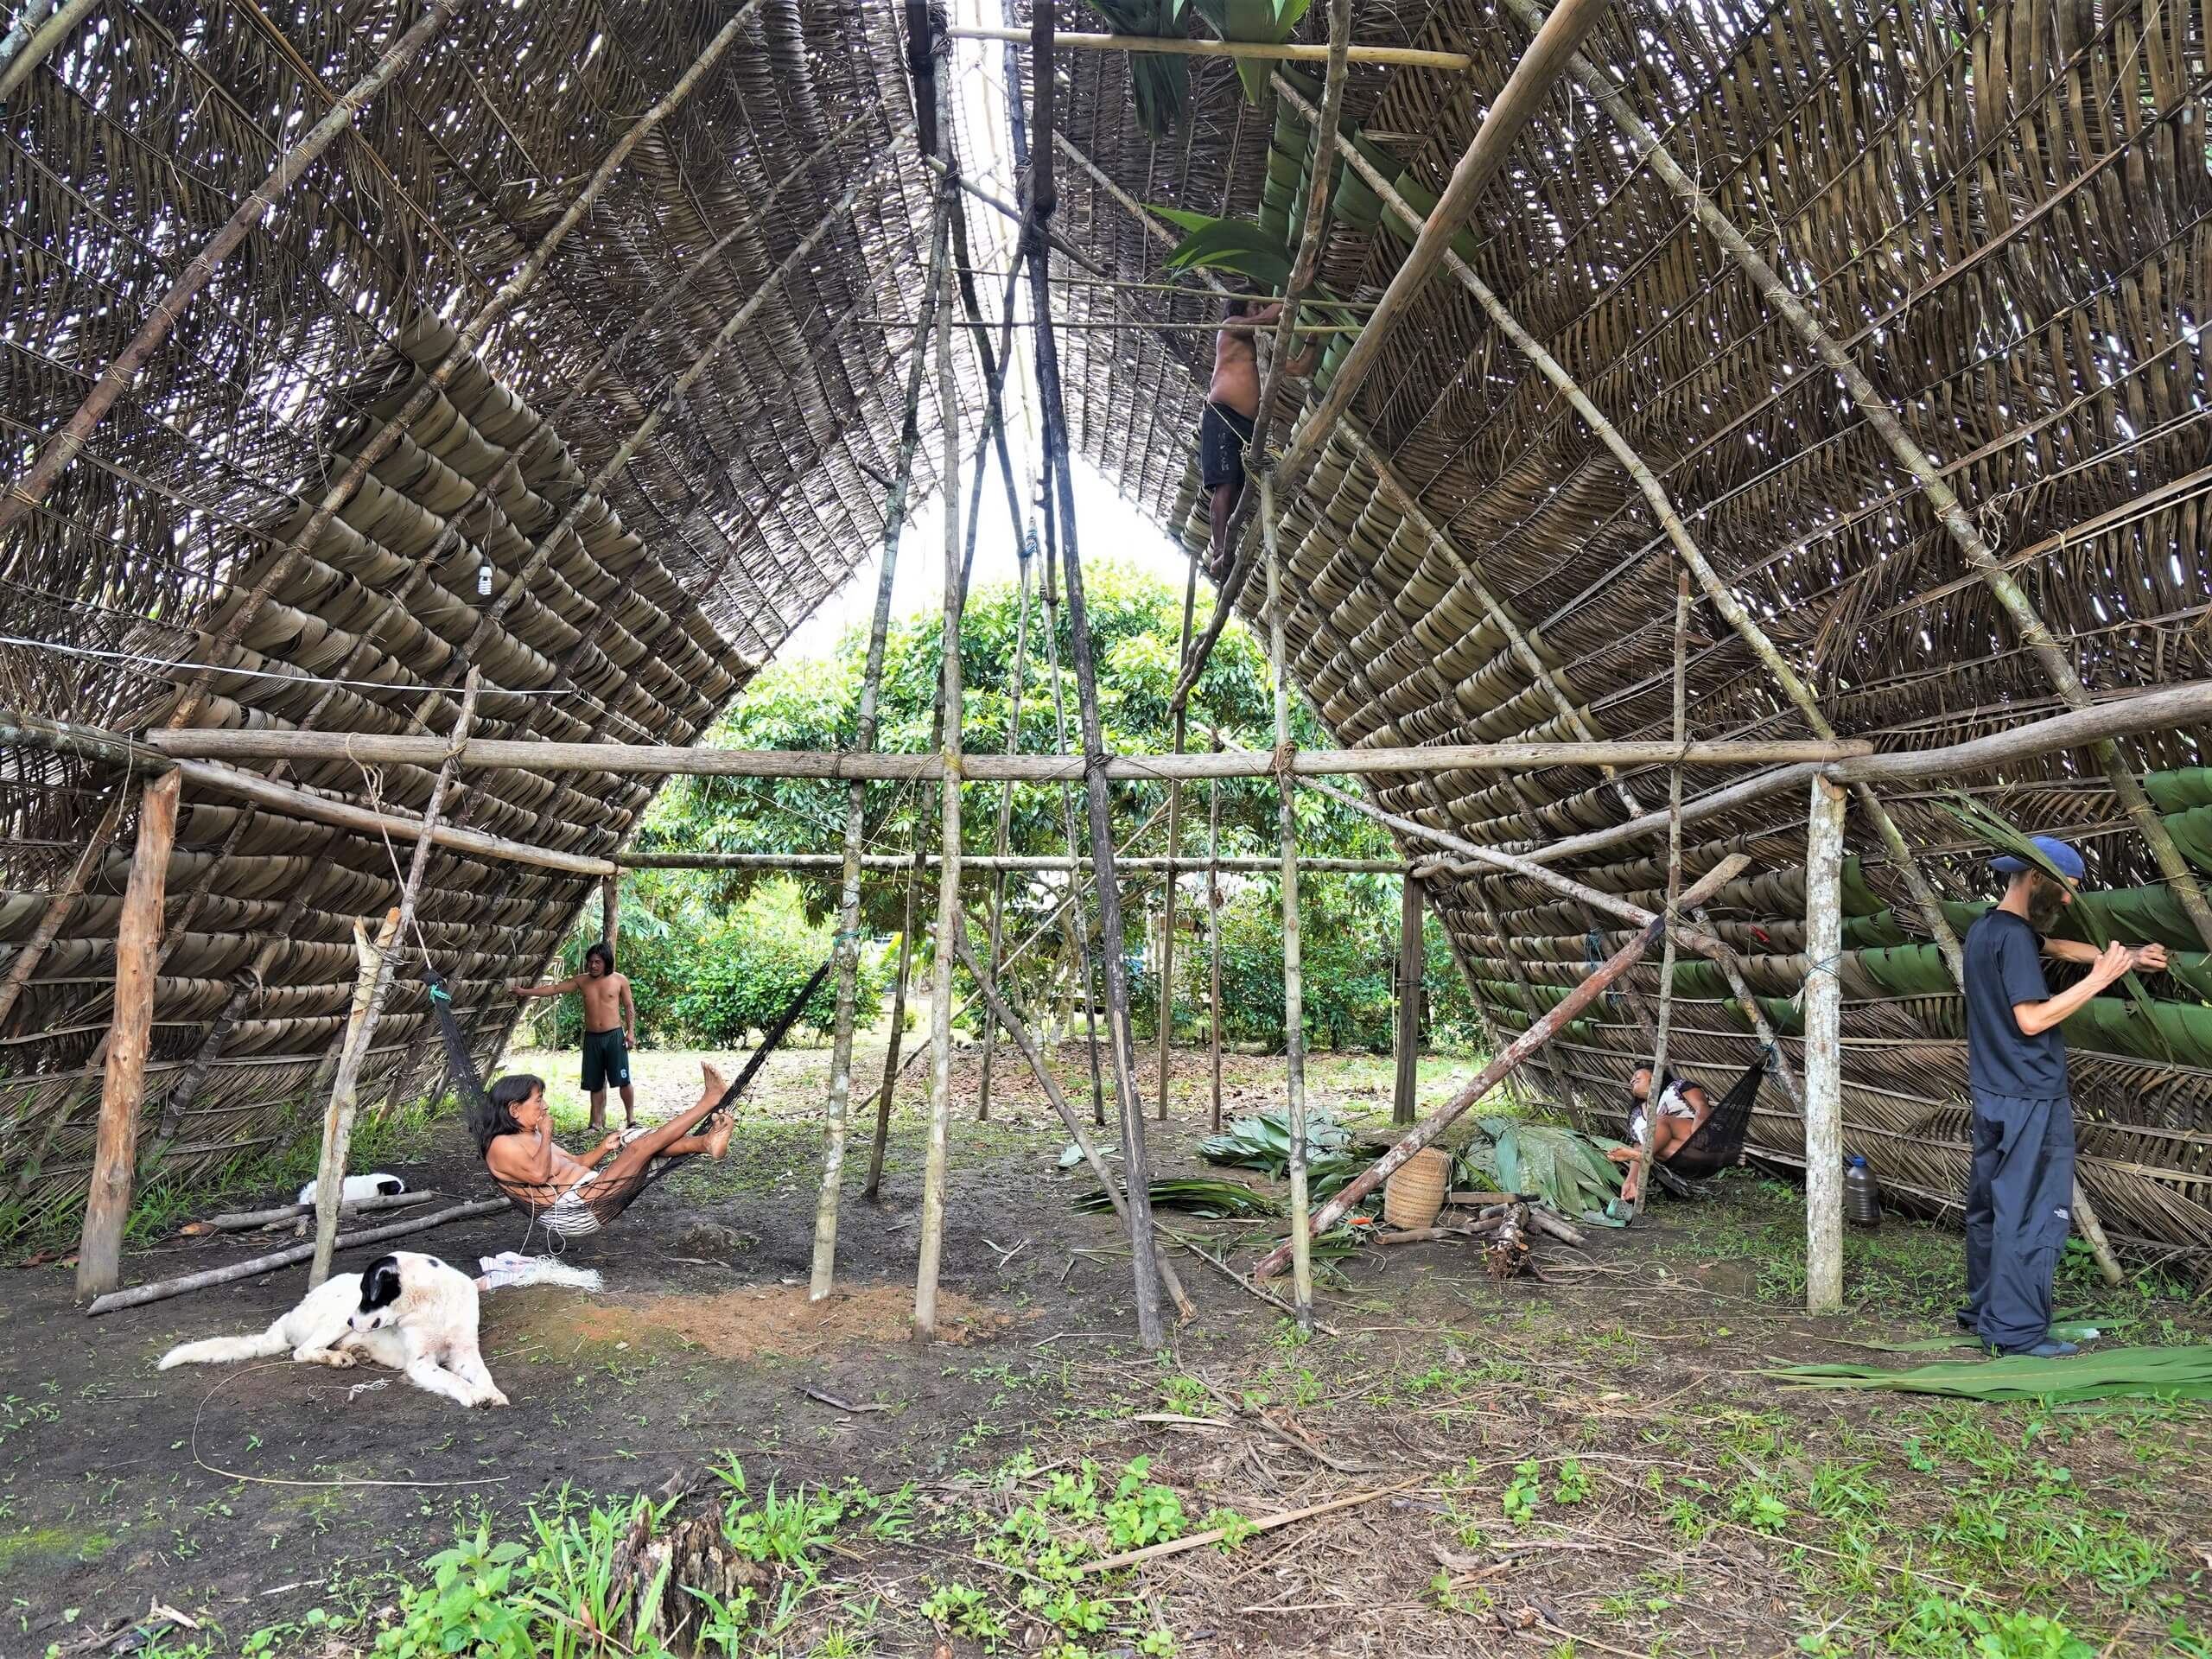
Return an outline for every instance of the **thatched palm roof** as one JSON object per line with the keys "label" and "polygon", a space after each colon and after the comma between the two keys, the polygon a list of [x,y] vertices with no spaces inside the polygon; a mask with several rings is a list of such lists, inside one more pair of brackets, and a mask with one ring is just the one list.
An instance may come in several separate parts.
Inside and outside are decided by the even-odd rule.
{"label": "thatched palm roof", "polygon": [[[900,134],[912,107],[893,9],[879,4],[761,3],[736,45],[611,182],[537,289],[318,538],[224,663],[200,721],[442,731],[451,664],[476,615],[478,567],[512,573],[666,386],[846,191],[857,205],[777,289],[638,461],[588,505],[480,658],[486,734],[688,742],[880,530],[904,336],[861,320],[915,315],[929,177]],[[1811,307],[1932,457],[2095,697],[2203,676],[2203,16],[2192,8],[1615,4],[1585,48],[1700,186]],[[625,130],[705,48],[728,9],[699,3],[465,6],[447,43],[374,105],[216,276],[60,486],[0,550],[10,632],[118,656],[0,645],[0,698],[33,713],[132,730],[156,721],[323,484],[507,276]],[[1663,486],[1689,535],[1842,734],[1928,747],[2064,706],[1993,592],[1865,412],[1655,168],[1570,77],[1520,138],[1469,219],[1468,263]],[[1305,487],[1287,503],[1294,671],[1346,744],[1664,734],[1679,564],[1645,492],[1463,284],[1440,275],[1390,336]],[[177,267],[266,169],[279,137],[275,111],[320,111],[415,7],[104,3],[7,105],[0,405],[20,456],[114,356]],[[292,940],[183,1117],[169,1154],[187,1161],[274,1134],[274,1114],[308,1088],[343,1022],[353,916],[382,906],[393,886],[380,843],[188,797],[156,1058],[180,1071],[231,994],[228,980],[280,923]],[[2075,1040],[2087,1182],[2117,1233],[2212,1248],[2212,1033],[2199,1033],[2201,944],[2103,772],[2061,753],[2003,777],[1960,779],[2018,823],[2061,829],[2088,848],[2122,932],[2189,952],[2151,1017],[2116,1016]],[[1855,901],[1846,955],[1847,1133],[1891,1181],[1945,1198],[1962,1185],[1963,1084],[1958,1004],[1880,841],[1854,811]],[[64,1203],[83,1177],[128,817],[0,1037],[0,1159],[45,1146],[35,1198]],[[1070,54],[1064,130],[1135,201],[1256,212],[1274,119],[1244,102],[1226,65],[1194,64],[1187,126],[1157,147],[1131,119],[1127,60]],[[1361,5],[1357,37],[1441,47],[1472,59],[1464,77],[1433,70],[1354,68],[1344,118],[1414,180],[1440,188],[1530,38],[1525,6]],[[1073,437],[1132,497],[1195,541],[1192,463],[1205,335],[1069,333]],[[584,893],[578,878],[442,857],[426,906],[435,950],[494,1046],[507,1025],[500,982],[535,971]],[[1497,1025],[1525,1024],[1612,936],[1603,919],[1518,878],[1441,876],[1432,885]],[[1803,799],[1796,791],[1697,819],[1685,861],[1694,873],[1738,844],[1758,871],[1714,910],[1786,1034],[1803,982]],[[1520,849],[1605,829],[1630,816],[1621,789],[1592,770],[1373,779],[1380,803],[1468,840]],[[123,780],[93,763],[14,751],[0,758],[11,836],[0,942],[28,938]],[[511,779],[471,791],[468,823],[525,840],[600,853],[620,843],[646,793],[608,778]],[[1694,737],[1804,734],[1805,722],[1744,640],[1701,596],[1690,664]],[[1161,247],[1137,217],[1071,157],[1055,229],[1109,276],[1154,278]],[[2183,851],[2212,849],[2202,733],[2158,733],[2122,745]],[[1558,1052],[1592,1104],[1610,1098],[1657,984],[1656,963]],[[1979,861],[1926,791],[1884,798],[1943,899],[1986,896]],[[1721,1072],[1750,1055],[1745,1024],[1699,966],[1685,965],[1676,1053]],[[1338,298],[1374,300],[1397,268],[1404,242],[1340,222],[1321,279]],[[1663,893],[1659,843],[1645,837],[1568,858],[1582,880],[1648,901]],[[1063,289],[1070,319],[1201,321],[1212,302],[1103,288]],[[353,798],[420,804],[429,776],[332,766],[297,781]],[[403,1092],[434,1065],[403,997],[378,1075]],[[1758,1138],[1786,1156],[1801,1144],[1794,1113],[1770,1093]],[[1664,777],[1622,779],[1647,810]]]}

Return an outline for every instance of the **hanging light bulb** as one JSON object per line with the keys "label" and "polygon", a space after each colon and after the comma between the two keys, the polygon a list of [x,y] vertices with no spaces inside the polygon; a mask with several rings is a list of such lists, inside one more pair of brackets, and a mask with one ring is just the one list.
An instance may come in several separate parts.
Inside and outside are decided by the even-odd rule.
{"label": "hanging light bulb", "polygon": [[490,561],[486,560],[480,563],[477,574],[476,588],[479,598],[489,597],[493,590],[493,569]]}

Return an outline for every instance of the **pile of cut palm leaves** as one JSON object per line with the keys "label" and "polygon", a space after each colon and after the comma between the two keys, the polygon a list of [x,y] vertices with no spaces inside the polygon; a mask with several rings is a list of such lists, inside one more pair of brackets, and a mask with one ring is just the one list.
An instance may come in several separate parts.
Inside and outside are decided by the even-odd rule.
{"label": "pile of cut palm leaves", "polygon": [[[1200,1141],[1197,1150],[1206,1161],[1218,1165],[1251,1168],[1278,1179],[1287,1176],[1292,1141],[1287,1110],[1233,1119],[1227,1130]],[[1351,1133],[1325,1109],[1315,1108],[1306,1113],[1306,1154],[1310,1194],[1318,1198],[1330,1196],[1342,1188],[1373,1156],[1351,1147]]]}
{"label": "pile of cut palm leaves", "polygon": [[[1282,1205],[1274,1198],[1233,1181],[1205,1178],[1176,1178],[1154,1180],[1148,1188],[1154,1209],[1179,1211],[1205,1218],[1278,1217],[1283,1214]],[[1075,1200],[1075,1207],[1084,1212],[1104,1212],[1113,1208],[1108,1193],[1096,1188]]]}
{"label": "pile of cut palm leaves", "polygon": [[1623,1223],[1607,1213],[1607,1205],[1620,1194],[1624,1169],[1606,1159],[1606,1150],[1618,1143],[1597,1139],[1571,1128],[1503,1117],[1481,1119],[1480,1127],[1492,1141],[1498,1190],[1532,1198],[1564,1218],[1597,1225],[1617,1226]]}
{"label": "pile of cut palm leaves", "polygon": [[2139,1347],[2088,1352],[2071,1357],[2044,1359],[2022,1354],[1986,1361],[1932,1363],[1900,1370],[1870,1365],[1818,1365],[1791,1367],[1762,1373],[1795,1387],[1833,1389],[1879,1389],[1934,1395],[1996,1403],[2032,1400],[2062,1402],[2121,1398],[2212,1399],[2212,1346]]}

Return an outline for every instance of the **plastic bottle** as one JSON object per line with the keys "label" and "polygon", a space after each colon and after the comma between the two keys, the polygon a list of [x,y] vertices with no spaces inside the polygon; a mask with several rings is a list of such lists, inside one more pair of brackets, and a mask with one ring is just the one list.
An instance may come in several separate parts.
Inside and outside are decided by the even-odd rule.
{"label": "plastic bottle", "polygon": [[1878,1227],[1881,1218],[1880,1192],[1878,1184],[1864,1155],[1853,1155],[1847,1160],[1844,1184],[1843,1205],[1845,1217],[1853,1225],[1870,1229]]}

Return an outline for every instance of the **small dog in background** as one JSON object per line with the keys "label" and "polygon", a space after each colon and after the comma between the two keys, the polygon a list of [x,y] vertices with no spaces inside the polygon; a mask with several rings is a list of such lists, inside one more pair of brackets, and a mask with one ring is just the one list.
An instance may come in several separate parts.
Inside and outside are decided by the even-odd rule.
{"label": "small dog in background", "polygon": [[332,1278],[257,1336],[207,1339],[181,1344],[162,1357],[158,1370],[191,1363],[220,1363],[289,1353],[294,1362],[349,1369],[363,1360],[400,1371],[416,1386],[470,1407],[505,1407],[510,1403],[481,1361],[478,1335],[479,1302],[475,1281],[436,1257],[419,1253],[399,1252],[379,1257],[356,1279]]}
{"label": "small dog in background", "polygon": [[[400,1178],[389,1173],[378,1173],[343,1177],[340,1198],[341,1204],[353,1204],[372,1197],[399,1195],[406,1191],[405,1182]],[[296,1202],[302,1205],[313,1205],[315,1201],[317,1181],[311,1179],[300,1190]]]}

